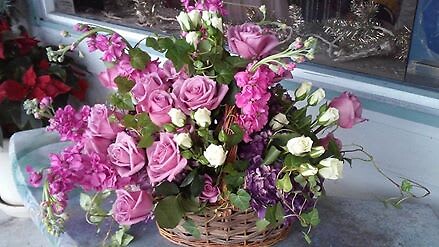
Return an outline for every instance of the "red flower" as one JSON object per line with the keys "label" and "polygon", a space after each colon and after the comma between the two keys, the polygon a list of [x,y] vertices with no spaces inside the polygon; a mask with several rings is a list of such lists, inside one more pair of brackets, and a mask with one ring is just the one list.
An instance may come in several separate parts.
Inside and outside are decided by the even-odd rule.
{"label": "red flower", "polygon": [[72,88],[65,84],[61,81],[54,79],[49,75],[36,76],[34,69],[32,65],[24,74],[22,79],[24,84],[30,89],[30,93],[29,98],[36,98],[39,100],[47,96],[54,98],[59,95],[69,92]]}
{"label": "red flower", "polygon": [[0,20],[0,33],[6,31],[10,31],[10,26],[7,20],[3,18],[1,19]]}
{"label": "red flower", "polygon": [[39,63],[39,68],[43,70],[47,70],[49,69],[50,65],[47,59],[42,59]]}
{"label": "red flower", "polygon": [[4,46],[2,42],[0,42],[0,59],[5,59],[4,48]]}
{"label": "red flower", "polygon": [[85,99],[85,95],[88,88],[88,83],[86,80],[82,79],[80,79],[77,83],[77,87],[72,89],[71,94],[75,97],[81,101],[84,101]]}
{"label": "red flower", "polygon": [[25,86],[13,80],[5,80],[0,86],[0,102],[6,98],[11,101],[20,101],[24,100],[26,96],[28,91]]}

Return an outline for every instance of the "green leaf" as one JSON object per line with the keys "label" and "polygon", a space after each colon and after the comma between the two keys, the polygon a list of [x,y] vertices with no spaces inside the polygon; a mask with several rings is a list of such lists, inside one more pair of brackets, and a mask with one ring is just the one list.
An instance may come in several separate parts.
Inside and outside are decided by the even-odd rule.
{"label": "green leaf", "polygon": [[245,68],[249,63],[249,61],[245,59],[238,56],[227,56],[225,60],[234,67],[237,68]]}
{"label": "green leaf", "polygon": [[271,223],[271,224],[275,225],[284,221],[285,212],[281,204],[280,203],[276,203],[278,204],[271,206],[267,208],[265,215],[265,219]]}
{"label": "green leaf", "polygon": [[132,128],[136,129],[137,127],[137,122],[134,115],[133,115],[128,114],[123,117],[123,121],[122,121],[124,126],[127,128]]}
{"label": "green leaf", "polygon": [[80,193],[80,204],[81,208],[85,210],[85,211],[89,211],[92,207],[92,199],[90,195],[84,193]]}
{"label": "green leaf", "polygon": [[143,135],[140,137],[140,141],[138,143],[138,147],[141,148],[147,148],[151,146],[154,142],[154,140],[152,136],[153,135]]}
{"label": "green leaf", "polygon": [[285,174],[283,178],[282,179],[278,179],[276,183],[276,187],[280,190],[281,190],[286,193],[290,192],[293,188],[289,174]]}
{"label": "green leaf", "polygon": [[195,197],[200,195],[203,189],[204,185],[204,180],[200,175],[196,175],[193,180],[190,186],[190,189],[191,195]]}
{"label": "green leaf", "polygon": [[307,181],[305,177],[300,174],[298,174],[298,175],[294,177],[294,181],[298,183],[303,187],[305,187],[307,183]]}
{"label": "green leaf", "polygon": [[178,197],[178,198],[181,208],[186,212],[199,212],[201,208],[200,205],[200,203],[196,197],[192,197],[188,198],[181,196]]}
{"label": "green leaf", "polygon": [[115,93],[111,95],[110,96],[109,100],[111,104],[112,105],[120,109],[126,110],[130,110],[130,111],[134,110],[134,105],[132,101],[131,96],[129,93],[121,94],[123,93]]}
{"label": "green leaf", "polygon": [[334,157],[338,159],[342,159],[342,154],[341,156],[340,150],[337,144],[334,140],[330,140],[328,146],[328,151],[334,155]]}
{"label": "green leaf", "polygon": [[180,191],[177,185],[168,181],[165,181],[156,187],[155,192],[157,194],[162,196],[166,196],[177,195]]}
{"label": "green leaf", "polygon": [[313,208],[310,212],[306,213],[302,213],[300,217],[301,222],[302,226],[306,227],[307,226],[317,226],[320,222],[318,210],[315,208]]}
{"label": "green leaf", "polygon": [[133,68],[140,70],[141,70],[145,69],[146,65],[147,65],[151,58],[150,57],[147,53],[143,51],[139,48],[133,48],[129,50],[130,61]]}
{"label": "green leaf", "polygon": [[183,228],[195,238],[200,240],[201,234],[198,228],[195,224],[191,219],[187,219],[183,224]]}
{"label": "green leaf", "polygon": [[227,140],[227,145],[232,146],[239,144],[242,140],[244,135],[244,131],[236,124],[232,124],[230,128],[233,133],[234,134],[228,135]]}
{"label": "green leaf", "polygon": [[239,188],[244,184],[244,173],[242,172],[238,172],[234,171],[236,172],[231,173],[224,177],[226,183],[229,190],[231,191],[235,191]]}
{"label": "green leaf", "polygon": [[292,171],[297,170],[300,166],[301,165],[308,162],[306,158],[304,157],[295,156],[291,154],[289,154],[285,157],[284,164],[284,165],[288,171]]}
{"label": "green leaf", "polygon": [[198,48],[199,52],[203,53],[207,53],[211,51],[212,47],[212,46],[209,40],[205,39],[203,39],[203,41],[202,39],[198,45]]}
{"label": "green leaf", "polygon": [[120,76],[117,76],[114,81],[118,88],[119,93],[125,94],[126,93],[127,93],[134,87],[135,83],[134,81],[128,79],[128,78]]}
{"label": "green leaf", "polygon": [[286,146],[288,141],[293,138],[295,137],[299,137],[300,135],[299,133],[293,132],[288,132],[284,133],[278,133],[274,135],[271,137],[272,143],[280,147]]}
{"label": "green leaf", "polygon": [[111,240],[110,247],[125,247],[129,245],[129,244],[134,238],[133,236],[127,233],[125,228],[122,228],[115,232],[115,233],[111,238]]}
{"label": "green leaf", "polygon": [[249,194],[243,189],[239,189],[237,193],[238,194],[231,193],[230,196],[230,200],[233,205],[243,211],[248,209],[250,205],[250,200],[251,198]]}
{"label": "green leaf", "polygon": [[404,192],[410,192],[413,186],[411,182],[406,179],[405,178],[402,182],[401,186],[401,190]]}
{"label": "green leaf", "polygon": [[180,206],[179,204],[176,196],[168,196],[158,202],[156,207],[154,211],[154,215],[159,226],[163,228],[167,228],[171,229],[176,227],[180,222],[183,216],[183,211]]}
{"label": "green leaf", "polygon": [[162,52],[163,52],[163,49],[161,49],[159,44],[156,38],[151,37],[147,37],[145,41],[145,45],[148,47],[150,47],[157,51]]}
{"label": "green leaf", "polygon": [[49,73],[54,75],[60,79],[61,81],[66,82],[67,80],[67,72],[65,68],[61,65],[57,64],[51,64],[51,65],[48,70]]}
{"label": "green leaf", "polygon": [[256,223],[256,227],[257,231],[261,232],[266,230],[266,229],[270,223],[269,221],[264,218],[265,219],[258,220]]}
{"label": "green leaf", "polygon": [[185,187],[191,183],[194,179],[194,178],[197,174],[197,170],[192,170],[186,177],[182,182],[180,186],[181,187]]}
{"label": "green leaf", "polygon": [[273,145],[268,149],[268,150],[265,155],[264,161],[262,162],[266,165],[269,165],[275,162],[279,156],[282,152]]}

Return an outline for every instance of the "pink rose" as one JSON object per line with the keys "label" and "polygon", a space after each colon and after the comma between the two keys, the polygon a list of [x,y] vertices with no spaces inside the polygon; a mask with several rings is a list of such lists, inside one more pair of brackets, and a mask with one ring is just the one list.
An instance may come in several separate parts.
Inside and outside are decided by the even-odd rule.
{"label": "pink rose", "polygon": [[342,148],[342,143],[339,139],[334,137],[333,133],[329,133],[326,137],[320,139],[320,145],[324,147],[327,151],[330,141],[334,141],[339,149],[340,151]]}
{"label": "pink rose", "polygon": [[148,175],[152,184],[156,184],[166,179],[171,182],[175,179],[177,175],[183,171],[187,164],[187,160],[180,155],[179,149],[177,145],[174,141],[174,135],[169,133],[165,133],[161,132],[160,135],[160,140],[153,143],[152,146],[147,149],[148,164],[147,169]]}
{"label": "pink rose", "polygon": [[147,74],[143,74],[135,79],[136,83],[134,87],[132,88],[131,92],[135,100],[140,103],[141,102],[148,100],[148,96],[153,90],[160,89],[166,90],[169,87],[163,82],[158,73],[155,72]]}
{"label": "pink rose", "polygon": [[99,72],[98,78],[103,86],[107,88],[114,89],[118,88],[114,81],[119,74],[119,70],[117,66],[112,66],[114,67],[108,68],[104,71],[100,73]]}
{"label": "pink rose", "polygon": [[173,104],[173,100],[170,94],[165,91],[160,89],[156,89],[149,94],[148,100],[144,103],[137,105],[137,111],[144,111],[148,112],[152,122],[157,125],[161,126],[172,121],[168,113],[171,108]]}
{"label": "pink rose", "polygon": [[228,90],[228,86],[223,84],[219,84],[205,76],[194,76],[194,77],[187,79],[183,81],[178,81],[174,83],[173,88],[172,94],[177,105],[181,110],[187,114],[194,110],[201,108],[206,108],[209,110],[213,110],[218,107],[222,100],[225,96]]}
{"label": "pink rose", "polygon": [[231,51],[246,59],[256,59],[267,56],[275,47],[279,45],[279,39],[274,35],[263,31],[261,27],[257,25],[249,23],[247,23],[237,26],[233,26],[229,27],[227,34],[228,42]]}
{"label": "pink rose", "polygon": [[113,213],[113,217],[115,221],[122,225],[132,225],[146,220],[151,214],[153,207],[153,200],[152,196],[145,191],[140,190],[140,191],[129,192],[125,190],[116,190],[117,197],[112,208]]}
{"label": "pink rose", "polygon": [[209,175],[205,174],[204,177],[204,185],[203,190],[200,196],[200,200],[206,202],[213,203],[217,202],[220,192],[219,188],[217,186],[213,186],[212,178]]}
{"label": "pink rose", "polygon": [[93,136],[90,132],[91,131],[86,131],[85,135],[84,136],[84,150],[86,154],[97,153],[102,154],[106,154],[108,146],[114,141],[112,140],[97,136]]}
{"label": "pink rose", "polygon": [[329,106],[332,107],[337,108],[339,112],[339,118],[338,122],[340,127],[345,128],[352,128],[356,124],[367,120],[362,118],[362,106],[359,100],[356,96],[349,92],[344,92],[339,96],[335,98],[330,102]]}
{"label": "pink rose", "polygon": [[91,132],[92,136],[96,136],[111,140],[115,138],[117,133],[122,129],[120,125],[115,122],[111,124],[109,118],[111,113],[104,104],[97,104],[92,107],[90,112],[90,116],[88,120],[88,130]]}
{"label": "pink rose", "polygon": [[135,174],[145,166],[145,154],[143,150],[137,147],[137,142],[131,136],[124,132],[118,132],[115,143],[111,144],[108,148],[108,154],[111,162],[115,165],[118,172],[121,177],[129,177]]}

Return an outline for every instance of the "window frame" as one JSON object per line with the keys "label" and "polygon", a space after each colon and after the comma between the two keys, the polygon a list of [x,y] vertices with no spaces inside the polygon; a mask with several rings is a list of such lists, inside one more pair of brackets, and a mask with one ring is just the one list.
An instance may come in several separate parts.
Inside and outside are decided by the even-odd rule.
{"label": "window frame", "polygon": [[[439,92],[409,85],[407,85],[403,82],[380,77],[369,76],[355,72],[332,68],[326,66],[308,63],[309,64],[301,64],[294,70],[292,82],[301,82],[305,80],[313,82],[315,86],[320,87],[337,92],[350,91],[356,94],[361,98],[370,101],[376,101],[424,114],[439,116]],[[154,35],[154,33],[143,29],[139,29],[83,18],[61,13],[54,12],[54,0],[26,0],[31,9],[34,21],[33,25],[75,32],[72,29],[73,25],[79,22],[103,26],[110,28],[121,34],[130,42],[135,43],[146,36]],[[431,121],[418,117],[409,120],[432,125]],[[376,109],[382,113],[404,118],[408,116],[402,116],[391,111]],[[160,53],[153,51],[154,55],[161,56]],[[439,120],[434,124],[435,125],[439,124]]]}

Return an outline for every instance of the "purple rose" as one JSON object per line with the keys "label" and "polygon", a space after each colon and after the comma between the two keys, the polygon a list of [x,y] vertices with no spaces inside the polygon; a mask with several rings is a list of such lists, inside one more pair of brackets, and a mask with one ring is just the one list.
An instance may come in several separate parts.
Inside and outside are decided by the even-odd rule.
{"label": "purple rose", "polygon": [[279,41],[277,37],[271,33],[265,32],[260,26],[250,23],[246,23],[238,26],[233,26],[229,27],[227,34],[228,42],[231,51],[246,59],[257,59],[269,55],[274,48],[279,45]]}
{"label": "purple rose", "polygon": [[174,83],[173,88],[172,94],[177,105],[181,110],[187,114],[194,110],[201,108],[206,108],[209,110],[213,110],[218,107],[228,90],[228,86],[223,84],[219,84],[205,76],[194,76],[194,77],[187,79],[183,81],[178,81]]}
{"label": "purple rose", "polygon": [[174,135],[169,133],[162,132],[160,135],[160,139],[152,144],[152,146],[147,149],[148,164],[147,169],[148,175],[152,184],[156,184],[166,179],[171,182],[175,179],[177,175],[183,171],[187,164],[187,160],[180,155],[179,149],[177,145],[174,141]]}
{"label": "purple rose", "polygon": [[136,78],[136,82],[135,86],[131,89],[131,92],[135,100],[140,103],[140,102],[147,101],[149,95],[153,90],[160,89],[167,90],[168,86],[161,78],[158,73],[154,72],[140,76],[139,78]]}
{"label": "purple rose", "polygon": [[213,186],[213,182],[211,177],[209,175],[205,174],[204,177],[204,185],[203,190],[200,196],[200,200],[205,202],[214,203],[218,201],[218,199],[220,192],[219,188],[217,186]]}
{"label": "purple rose", "polygon": [[135,174],[145,166],[145,154],[143,150],[137,147],[137,142],[131,136],[124,132],[119,132],[116,138],[116,142],[112,144],[108,147],[108,154],[111,162],[115,165],[118,172],[121,177],[129,177]]}
{"label": "purple rose", "polygon": [[339,96],[335,98],[330,102],[329,106],[332,107],[337,108],[339,112],[339,118],[338,123],[340,127],[345,128],[352,128],[356,124],[367,120],[362,118],[362,106],[360,100],[356,96],[349,92],[344,92]]}
{"label": "purple rose", "polygon": [[172,96],[166,91],[159,89],[155,89],[157,90],[152,91],[149,96],[147,101],[141,104],[137,104],[137,111],[144,111],[148,112],[151,119],[154,124],[161,126],[172,121],[168,113],[171,108],[172,108],[173,102]]}
{"label": "purple rose", "polygon": [[114,81],[119,74],[119,70],[117,66],[112,66],[114,67],[108,68],[104,71],[100,73],[99,72],[98,78],[103,86],[107,88],[114,89],[118,88]]}
{"label": "purple rose", "polygon": [[115,221],[122,225],[132,225],[146,220],[151,214],[153,207],[153,200],[152,196],[145,191],[140,190],[140,191],[129,192],[125,190],[116,190],[117,197],[112,208],[113,213],[113,217]]}
{"label": "purple rose", "polygon": [[109,116],[110,118],[111,113],[104,104],[97,104],[92,107],[90,112],[90,116],[88,120],[88,129],[93,136],[100,137],[107,139],[111,139],[110,140],[115,138],[117,133],[122,129],[120,125],[114,122],[110,124]]}

